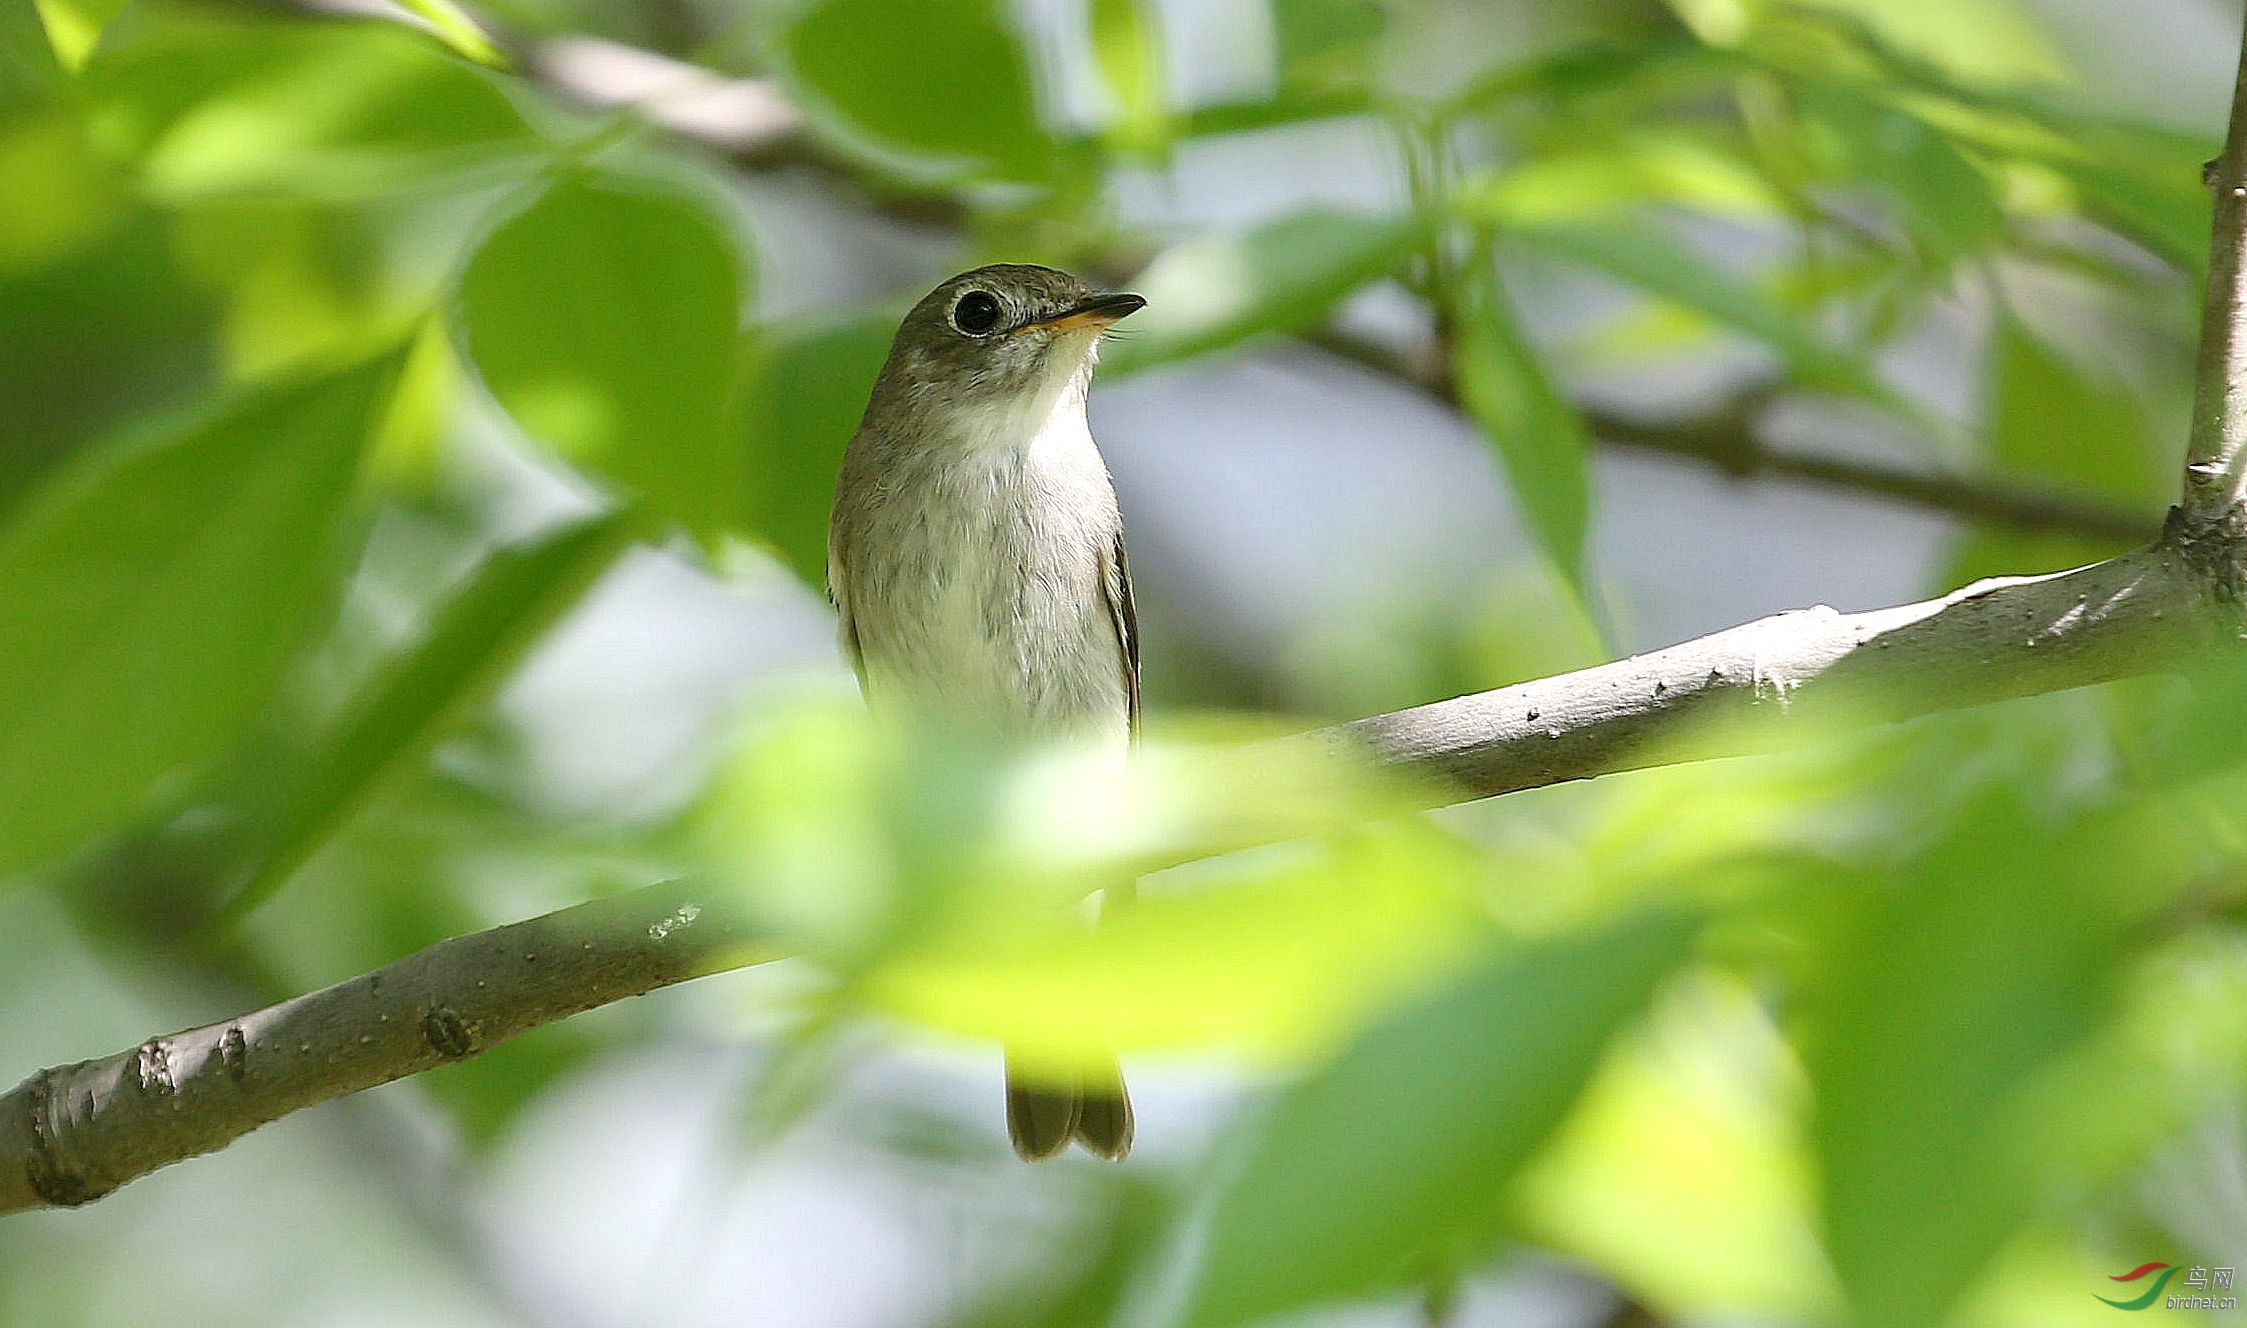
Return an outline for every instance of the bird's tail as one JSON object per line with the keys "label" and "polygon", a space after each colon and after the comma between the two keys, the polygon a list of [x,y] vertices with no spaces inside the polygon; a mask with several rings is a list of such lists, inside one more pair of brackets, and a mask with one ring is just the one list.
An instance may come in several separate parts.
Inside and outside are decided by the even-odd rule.
{"label": "bird's tail", "polygon": [[[1010,1053],[1005,1074],[1008,1135],[1017,1154],[1028,1161],[1043,1161],[1059,1155],[1074,1139],[1097,1156],[1121,1162],[1130,1152],[1134,1135],[1133,1110],[1119,1063],[1111,1052],[1091,1070],[1080,1069],[1072,1081],[1032,1080],[1018,1074],[1014,1058]],[[1136,893],[1135,882],[1103,890],[1101,911],[1103,919],[1130,905]]]}
{"label": "bird's tail", "polygon": [[1111,1059],[1093,1073],[1081,1073],[1073,1082],[1034,1081],[1019,1075],[1010,1056],[1007,1071],[1006,1099],[1008,1132],[1015,1151],[1027,1161],[1043,1161],[1059,1155],[1074,1139],[1095,1155],[1121,1161],[1130,1151],[1134,1131],[1132,1107],[1119,1065]]}

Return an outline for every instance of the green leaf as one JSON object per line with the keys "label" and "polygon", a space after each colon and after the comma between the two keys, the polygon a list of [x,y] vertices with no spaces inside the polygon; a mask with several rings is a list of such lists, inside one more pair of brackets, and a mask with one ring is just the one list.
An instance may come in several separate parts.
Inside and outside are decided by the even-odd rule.
{"label": "green leaf", "polygon": [[36,0],[36,6],[56,58],[65,68],[75,71],[81,67],[99,40],[102,32],[124,7],[125,0]]}
{"label": "green leaf", "polygon": [[1963,79],[1990,84],[2056,79],[2065,75],[2066,65],[2033,15],[2033,7],[2018,0],[1807,0],[1807,5],[1862,24],[1867,31],[1899,49],[1931,61]]}
{"label": "green leaf", "polygon": [[1054,143],[1040,125],[1029,67],[1017,35],[992,0],[817,0],[786,29],[784,43],[788,71],[810,109],[844,134],[897,153],[935,159],[967,172],[1023,181],[1040,181],[1052,175]]}
{"label": "green leaf", "polygon": [[1387,27],[1387,14],[1378,0],[1272,0],[1272,22],[1281,82],[1296,90],[1325,93],[1362,87],[1372,79],[1379,44]]}
{"label": "green leaf", "polygon": [[430,186],[436,178],[529,153],[540,144],[498,80],[488,72],[454,59],[424,35],[398,24],[367,21],[309,22],[250,17],[234,10],[148,5],[101,47],[83,71],[92,119],[106,147],[140,166],[140,184],[152,198],[170,205],[244,194],[346,199]]}
{"label": "green leaf", "polygon": [[[2029,478],[2041,490],[2118,498],[2141,506],[2149,517],[2161,510],[2170,483],[2146,406],[2130,385],[2119,378],[2102,382],[2016,319],[2005,318],[1991,341],[1992,382],[1989,448],[1998,473]],[[1961,582],[1985,576],[2064,568],[2114,554],[2126,541],[2060,532],[2031,533],[1978,528],[1969,533],[1952,565],[1952,577]]]}
{"label": "green leaf", "polygon": [[1694,928],[1676,917],[1646,916],[1516,951],[1501,952],[1379,1024],[1332,1063],[1283,1095],[1248,1147],[1236,1178],[1218,1191],[1186,1321],[1197,1328],[1236,1324],[1303,1305],[1396,1286],[1489,1239],[1511,1177],[1569,1109],[1617,1028],[1637,1013],[1690,948]]}
{"label": "green leaf", "polygon": [[767,330],[753,349],[747,383],[740,395],[739,437],[748,468],[747,525],[753,533],[773,546],[809,585],[825,584],[827,523],[843,452],[854,434],[894,334],[896,318],[882,315],[814,330]]}
{"label": "green leaf", "polygon": [[1985,250],[2002,235],[2006,220],[1992,179],[1948,138],[1917,115],[1859,97],[1812,88],[1802,98],[1805,111],[1836,134],[1842,146],[1840,174],[1847,181],[1871,181],[1886,190],[1901,205],[1903,223],[1923,252],[1939,265]]}
{"label": "green leaf", "polygon": [[458,54],[491,68],[506,69],[509,63],[474,18],[450,0],[398,0],[402,6],[428,23],[436,34]]}
{"label": "green leaf", "polygon": [[1552,256],[1599,270],[1720,326],[1761,341],[1778,351],[1796,371],[1812,379],[1862,382],[1868,375],[1814,335],[1808,325],[1772,297],[1733,276],[1651,224],[1618,222],[1596,224],[1517,227],[1504,232],[1507,239]]}
{"label": "green leaf", "polygon": [[2002,321],[1994,347],[1995,379],[1991,442],[1995,460],[2006,473],[2027,475],[2088,491],[2157,504],[2168,491],[2166,456],[2131,386],[2118,376],[2102,381],[2015,319]]}
{"label": "green leaf", "polygon": [[1147,0],[1092,0],[1090,19],[1094,57],[1117,109],[1111,133],[1117,143],[1130,151],[1151,155],[1160,154],[1171,137],[1160,12]]}
{"label": "green leaf", "polygon": [[582,519],[491,553],[433,613],[424,631],[371,676],[337,722],[297,751],[258,754],[247,837],[253,855],[229,913],[237,916],[267,899],[366,802],[402,773],[419,767],[453,719],[497,687],[545,631],[617,557],[639,526],[630,513],[613,512]]}
{"label": "green leaf", "polygon": [[15,4],[0,7],[0,111],[50,102],[61,90],[67,79],[48,37],[41,14],[31,7]]}
{"label": "green leaf", "polygon": [[1905,863],[1894,889],[1873,897],[1820,958],[1805,997],[1804,1061],[1814,1087],[1813,1143],[1821,1166],[1827,1248],[1864,1328],[1917,1328],[1940,1322],[2037,1200],[2034,1117],[2042,1074],[2098,1027],[2111,1002],[2110,977],[2131,954],[2130,937],[2192,871],[2167,812],[2113,816],[2058,827],[2018,789],[2001,787],[1975,796],[1932,852]]}
{"label": "green leaf", "polygon": [[162,782],[214,756],[236,738],[247,716],[270,692],[336,594],[360,451],[375,428],[397,366],[393,356],[370,366],[244,395],[201,421],[101,449],[35,493],[0,536],[0,833],[0,873],[37,865],[131,815]]}
{"label": "green leaf", "polygon": [[743,476],[739,457],[725,430],[745,273],[728,226],[699,200],[657,184],[608,176],[560,178],[481,243],[459,281],[454,318],[466,353],[493,394],[530,436],[706,537],[731,525],[742,508]]}
{"label": "green leaf", "polygon": [[1244,233],[1207,235],[1186,241],[1162,253],[1134,285],[1149,303],[1108,351],[1107,360],[1117,371],[1124,372],[1225,347],[1262,335],[1303,329],[1324,319],[1336,304],[1360,287],[1397,271],[1419,248],[1427,230],[1420,220],[1312,209]]}
{"label": "green leaf", "polygon": [[1462,404],[1495,447],[1531,533],[1558,573],[1581,595],[1584,575],[1584,545],[1589,516],[1589,437],[1582,418],[1557,389],[1514,320],[1490,263],[1482,262],[1466,276],[1452,368]]}

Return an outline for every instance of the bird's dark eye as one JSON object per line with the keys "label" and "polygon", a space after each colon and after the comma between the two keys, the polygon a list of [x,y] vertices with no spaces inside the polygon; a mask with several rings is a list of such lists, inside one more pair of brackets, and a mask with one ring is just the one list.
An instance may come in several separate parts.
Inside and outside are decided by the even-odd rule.
{"label": "bird's dark eye", "polygon": [[986,291],[974,290],[962,295],[953,308],[952,321],[961,332],[972,335],[981,335],[994,329],[1000,321],[1001,309],[997,299]]}

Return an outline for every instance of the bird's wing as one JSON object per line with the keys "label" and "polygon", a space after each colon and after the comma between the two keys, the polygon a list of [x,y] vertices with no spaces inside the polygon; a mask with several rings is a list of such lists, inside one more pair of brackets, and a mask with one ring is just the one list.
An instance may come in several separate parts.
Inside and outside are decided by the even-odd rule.
{"label": "bird's wing", "polygon": [[1119,644],[1128,696],[1130,733],[1135,742],[1139,735],[1141,706],[1140,689],[1140,646],[1131,579],[1122,530],[1119,526],[1103,561],[1103,580],[1111,619]]}
{"label": "bird's wing", "polygon": [[840,547],[842,533],[831,526],[827,570],[827,596],[838,615],[838,640],[858,679],[862,695],[866,692],[866,671],[855,619],[851,611]]}

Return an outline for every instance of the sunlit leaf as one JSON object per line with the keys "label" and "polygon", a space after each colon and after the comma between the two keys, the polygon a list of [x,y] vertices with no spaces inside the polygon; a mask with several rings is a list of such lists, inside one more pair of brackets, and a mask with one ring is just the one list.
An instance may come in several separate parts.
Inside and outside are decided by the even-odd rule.
{"label": "sunlit leaf", "polygon": [[1487,261],[1466,275],[1454,353],[1454,375],[1461,402],[1495,447],[1530,532],[1557,572],[1580,593],[1584,576],[1584,541],[1589,518],[1589,437],[1580,415],[1555,387],[1533,348],[1526,343]]}
{"label": "sunlit leaf", "polygon": [[1133,318],[1126,335],[1107,351],[1107,360],[1122,371],[1202,353],[1271,333],[1299,330],[1323,319],[1336,303],[1360,287],[1399,270],[1420,244],[1426,228],[1418,220],[1309,209],[1245,233],[1207,235],[1186,241],[1160,255],[1133,285],[1149,301],[1146,310]]}
{"label": "sunlit leaf", "polygon": [[219,753],[273,686],[335,595],[357,467],[397,367],[394,360],[251,394],[197,420],[106,447],[46,484],[0,533],[0,823],[0,871],[33,866],[131,814],[162,782]]}
{"label": "sunlit leaf", "polygon": [[825,585],[827,523],[843,452],[856,429],[896,327],[893,316],[880,315],[817,329],[766,329],[752,348],[747,384],[739,395],[737,446],[742,447],[748,469],[745,519],[747,530],[772,545],[809,585]]}
{"label": "sunlit leaf", "polygon": [[1752,990],[1706,977],[1680,987],[1659,1005],[1647,1031],[1618,1047],[1560,1133],[1522,1179],[1529,1236],[1543,1246],[1593,1263],[1661,1318],[1680,1319],[1743,1314],[1802,1323],[1830,1312],[1837,1297],[1814,1234],[1815,1189],[1792,1110],[1801,1090],[1790,1052]]}
{"label": "sunlit leaf", "polygon": [[37,10],[44,24],[56,58],[67,68],[74,70],[82,66],[106,27],[124,7],[125,0],[36,0]]}
{"label": "sunlit leaf", "polygon": [[1116,141],[1130,150],[1144,154],[1159,153],[1170,137],[1163,39],[1159,10],[1148,0],[1093,0],[1090,15],[1094,56],[1117,108],[1113,132]]}
{"label": "sunlit leaf", "polygon": [[1665,126],[1647,126],[1610,141],[1576,141],[1531,155],[1471,189],[1475,211],[1504,225],[1531,225],[1594,220],[1642,207],[1650,201],[1674,203],[1714,213],[1767,218],[1782,214],[1786,203],[1753,165],[1727,145]]}
{"label": "sunlit leaf", "polygon": [[738,315],[746,274],[731,231],[700,199],[658,184],[616,177],[571,175],[554,182],[483,241],[460,278],[455,316],[464,351],[492,392],[530,436],[702,535],[715,534],[739,518],[744,484],[741,457],[723,425],[735,371]]}
{"label": "sunlit leaf", "polygon": [[426,36],[396,23],[361,21],[309,22],[253,16],[235,10],[153,7],[102,47],[83,72],[102,144],[140,167],[143,186],[168,204],[242,194],[350,199],[429,184],[449,173],[487,168],[534,151],[539,142],[494,75],[451,57]]}
{"label": "sunlit leaf", "polygon": [[1900,49],[1925,58],[1966,79],[2000,83],[2048,80],[2063,75],[2066,68],[2050,39],[2038,24],[2033,7],[2018,0],[1806,0],[1806,4],[1863,23],[1867,29]]}
{"label": "sunlit leaf", "polygon": [[1039,122],[1035,95],[1021,42],[999,7],[990,0],[816,0],[786,30],[784,42],[788,71],[812,109],[844,133],[890,151],[928,159],[929,164],[1024,181],[1042,180],[1052,174],[1052,143]]}
{"label": "sunlit leaf", "polygon": [[398,0],[402,6],[428,23],[433,31],[458,53],[481,64],[496,68],[505,68],[508,62],[476,20],[451,0]]}
{"label": "sunlit leaf", "polygon": [[1333,1062],[1285,1094],[1256,1129],[1234,1174],[1217,1192],[1185,1321],[1198,1328],[1237,1324],[1298,1306],[1393,1287],[1442,1266],[1492,1237],[1507,1186],[1530,1153],[1565,1115],[1615,1030],[1634,1015],[1689,950],[1694,929],[1675,917],[1646,916],[1517,950],[1503,950],[1378,1024]]}
{"label": "sunlit leaf", "polygon": [[1005,1044],[1018,1064],[1066,1074],[1109,1051],[1222,1051],[1282,1064],[1325,1049],[1381,1002],[1456,963],[1480,924],[1463,888],[1465,864],[1457,847],[1428,831],[1399,829],[1340,835],[1327,845],[1205,874],[1188,890],[1156,883],[1142,889],[1138,904],[1093,926],[1029,897],[962,898],[957,914],[882,964],[864,981],[863,997],[876,1007],[920,1024]]}

